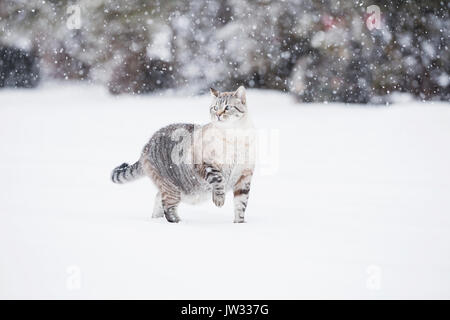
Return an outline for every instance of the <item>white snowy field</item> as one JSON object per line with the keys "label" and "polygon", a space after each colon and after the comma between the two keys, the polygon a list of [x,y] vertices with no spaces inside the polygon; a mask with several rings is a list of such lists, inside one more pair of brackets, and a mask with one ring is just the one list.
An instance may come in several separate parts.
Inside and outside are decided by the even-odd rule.
{"label": "white snowy field", "polygon": [[110,180],[110,170],[121,163],[136,161],[147,139],[159,128],[173,122],[208,122],[210,97],[151,96],[114,98],[100,87],[70,86],[45,86],[35,90],[0,90],[0,298],[62,298],[240,299],[359,298],[450,298],[450,104],[409,102],[386,107],[363,107],[338,105],[298,104],[288,95],[267,91],[248,91],[248,101],[251,114],[257,127],[277,134],[279,139],[271,151],[270,170],[259,170],[254,178],[247,213],[247,224],[233,224],[232,195],[228,195],[226,205],[219,209],[210,202],[197,206],[183,205],[178,209],[183,222],[169,225],[164,219],[150,219],[156,189],[148,178],[124,185],[115,185]]}

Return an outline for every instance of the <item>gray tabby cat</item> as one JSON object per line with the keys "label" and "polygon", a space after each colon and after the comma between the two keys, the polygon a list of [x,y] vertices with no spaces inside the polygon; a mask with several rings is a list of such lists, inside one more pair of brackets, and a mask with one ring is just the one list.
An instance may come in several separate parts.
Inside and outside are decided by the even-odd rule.
{"label": "gray tabby cat", "polygon": [[191,124],[173,124],[163,128],[156,132],[145,146],[138,161],[132,165],[123,164],[113,170],[111,177],[114,183],[125,183],[144,176],[149,176],[153,181],[159,190],[155,202],[153,218],[165,216],[168,222],[180,222],[177,212],[177,208],[180,202],[197,203],[212,197],[212,202],[220,208],[225,202],[225,193],[233,189],[234,199],[235,223],[244,223],[244,214],[246,209],[254,167],[253,134],[253,126],[248,115],[245,88],[241,86],[235,92],[219,92],[211,88],[213,101],[210,107],[211,122],[203,126]]}

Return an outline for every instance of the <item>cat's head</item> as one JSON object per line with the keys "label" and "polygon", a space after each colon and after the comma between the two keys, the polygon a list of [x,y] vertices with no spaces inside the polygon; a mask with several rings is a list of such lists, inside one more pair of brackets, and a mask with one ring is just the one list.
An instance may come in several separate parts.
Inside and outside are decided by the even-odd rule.
{"label": "cat's head", "polygon": [[240,86],[236,91],[232,92],[220,92],[212,88],[210,90],[211,94],[213,97],[213,101],[210,108],[210,113],[212,122],[217,122],[221,124],[230,124],[245,117],[247,114],[246,95],[246,91],[244,87]]}

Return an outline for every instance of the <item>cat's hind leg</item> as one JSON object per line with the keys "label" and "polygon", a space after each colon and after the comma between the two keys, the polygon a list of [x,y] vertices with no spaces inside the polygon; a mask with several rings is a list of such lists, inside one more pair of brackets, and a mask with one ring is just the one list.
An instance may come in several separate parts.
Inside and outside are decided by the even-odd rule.
{"label": "cat's hind leg", "polygon": [[170,189],[166,189],[161,191],[162,206],[164,214],[167,220],[168,221],[172,223],[177,223],[181,220],[180,219],[177,213],[177,209],[181,199],[181,193],[177,190]]}
{"label": "cat's hind leg", "polygon": [[[172,222],[179,222],[180,220],[177,213],[177,208],[179,203],[181,199],[181,193],[174,185],[164,182],[164,179],[160,175],[154,168],[148,160],[143,162],[143,167],[145,172],[153,181],[160,191],[157,196],[155,201],[155,209],[159,206],[158,196],[159,194],[162,210],[162,214],[166,217],[167,221]],[[159,211],[154,209],[153,217],[160,215]]]}
{"label": "cat's hind leg", "polygon": [[164,216],[164,210],[162,206],[161,192],[158,192],[155,198],[154,208],[153,209],[152,218],[160,218]]}

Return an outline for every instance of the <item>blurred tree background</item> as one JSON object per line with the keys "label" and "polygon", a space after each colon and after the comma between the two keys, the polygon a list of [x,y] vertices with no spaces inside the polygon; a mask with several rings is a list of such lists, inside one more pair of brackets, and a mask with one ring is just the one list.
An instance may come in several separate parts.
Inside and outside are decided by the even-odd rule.
{"label": "blurred tree background", "polygon": [[[105,85],[112,94],[128,93],[139,94],[170,88],[181,89],[191,93],[202,93],[211,85],[223,90],[235,88],[242,84],[251,88],[263,88],[287,91],[306,102],[338,101],[352,103],[384,102],[391,92],[403,92],[412,94],[420,99],[450,100],[450,53],[449,49],[450,5],[449,1],[400,1],[288,0],[280,1],[258,0],[160,0],[73,0],[0,0],[0,87],[35,87],[40,80],[54,79],[87,81]],[[367,8],[371,5],[379,6],[381,13],[381,28],[371,30],[366,26]],[[71,28],[67,21],[74,18],[70,5],[80,9],[80,22],[78,28]]]}

